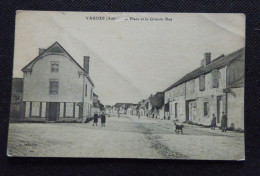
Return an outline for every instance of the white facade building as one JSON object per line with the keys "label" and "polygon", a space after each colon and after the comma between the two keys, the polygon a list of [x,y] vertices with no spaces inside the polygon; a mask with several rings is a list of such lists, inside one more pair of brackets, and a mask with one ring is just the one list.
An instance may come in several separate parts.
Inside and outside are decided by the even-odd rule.
{"label": "white facade building", "polygon": [[87,117],[91,115],[91,108],[93,104],[93,93],[94,85],[89,76],[89,56],[84,56],[84,68],[81,67],[58,42],[56,42],[47,49],[39,49],[39,55],[22,69],[24,74],[23,78],[24,82],[23,96],[24,116],[24,120],[37,121],[61,121],[82,120],[83,117]]}

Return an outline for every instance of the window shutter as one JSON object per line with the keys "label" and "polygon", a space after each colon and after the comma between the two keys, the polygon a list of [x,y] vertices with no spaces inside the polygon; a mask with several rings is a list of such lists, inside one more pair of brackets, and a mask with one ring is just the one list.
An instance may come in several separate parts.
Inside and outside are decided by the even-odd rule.
{"label": "window shutter", "polygon": [[201,75],[199,78],[199,89],[200,91],[204,91],[205,89],[205,75]]}
{"label": "window shutter", "polygon": [[219,81],[218,83],[219,79],[219,71],[220,70],[216,69],[214,70],[213,70],[211,74],[212,74],[212,87],[214,88],[218,88]]}

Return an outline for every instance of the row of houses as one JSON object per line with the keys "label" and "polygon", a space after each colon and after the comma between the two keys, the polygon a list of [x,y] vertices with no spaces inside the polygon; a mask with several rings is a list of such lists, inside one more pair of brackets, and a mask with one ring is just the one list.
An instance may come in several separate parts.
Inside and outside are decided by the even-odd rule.
{"label": "row of houses", "polygon": [[95,111],[101,112],[99,111],[105,108],[100,102],[97,95],[94,92],[95,86],[89,75],[89,66],[90,56],[83,56],[83,63],[84,67],[82,68],[66,50],[57,42],[56,42],[46,49],[39,48],[38,56],[35,58],[22,69],[23,73],[23,78],[13,78],[13,88],[11,102],[10,120],[29,121],[49,121],[53,122],[60,121],[82,121],[83,119],[92,117]]}
{"label": "row of houses", "polygon": [[170,119],[177,118],[184,122],[190,122],[208,126],[211,122],[213,114],[217,117],[217,125],[220,126],[223,111],[228,116],[228,127],[235,129],[244,129],[244,88],[245,66],[245,49],[243,48],[227,55],[222,55],[212,60],[211,59],[211,53],[205,53],[204,58],[201,62],[200,67],[187,74],[164,91],[164,116]]}
{"label": "row of houses", "polygon": [[118,103],[113,106],[113,112],[151,117],[156,118],[172,120],[178,118],[181,122],[192,123],[208,126],[211,124],[213,113],[217,118],[217,125],[220,126],[222,116],[222,112],[226,114],[228,118],[228,127],[232,129],[237,129],[244,130],[244,88],[245,66],[245,49],[243,48],[226,55],[222,55],[212,60],[211,53],[205,53],[198,68],[190,72],[174,83],[162,92],[158,92],[144,100],[142,100],[136,104],[122,103]]}
{"label": "row of houses", "polygon": [[154,95],[151,95],[148,99],[144,99],[142,100],[136,104],[130,103],[116,103],[116,104],[112,106],[112,113],[121,114],[126,114],[138,116],[144,116],[156,118],[159,118],[162,112],[161,109],[163,107],[164,101],[164,92],[158,92]]}

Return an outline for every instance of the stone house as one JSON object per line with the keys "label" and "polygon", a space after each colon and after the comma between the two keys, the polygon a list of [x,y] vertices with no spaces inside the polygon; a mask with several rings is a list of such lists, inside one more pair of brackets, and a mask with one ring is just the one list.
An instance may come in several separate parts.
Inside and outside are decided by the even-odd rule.
{"label": "stone house", "polygon": [[84,68],[82,68],[62,46],[57,42],[56,42],[46,49],[39,49],[39,55],[29,63],[22,69],[23,73],[24,86],[23,87],[23,120],[28,121],[49,121],[53,122],[58,121],[80,121],[91,116],[91,108],[93,104],[93,96],[94,84],[89,75],[89,56],[84,56]]}
{"label": "stone house", "polygon": [[134,107],[132,109],[132,115],[133,115],[137,116],[139,112],[139,105],[137,104],[138,105],[134,105]]}
{"label": "stone house", "polygon": [[118,113],[118,112],[122,114],[126,114],[127,108],[133,104],[131,103],[116,103],[116,104],[112,106],[112,112],[114,113]]}
{"label": "stone house", "polygon": [[201,66],[189,73],[165,90],[164,106],[168,106],[168,111],[165,112],[165,116],[171,119],[177,118],[184,122],[189,122],[209,126],[212,119],[212,114],[215,114],[217,118],[217,126],[220,126],[222,111],[228,116],[228,126],[237,129],[244,129],[244,111],[244,75],[245,53],[244,47],[228,55],[222,55],[211,61],[211,53],[205,53],[204,58],[201,62]]}
{"label": "stone house", "polygon": [[120,110],[120,114],[127,114],[127,112],[128,108],[133,104],[131,103],[124,103],[120,108],[119,112]]}
{"label": "stone house", "polygon": [[130,115],[133,115],[133,112],[137,105],[138,104],[134,104],[130,105],[127,109],[127,112],[126,113]]}

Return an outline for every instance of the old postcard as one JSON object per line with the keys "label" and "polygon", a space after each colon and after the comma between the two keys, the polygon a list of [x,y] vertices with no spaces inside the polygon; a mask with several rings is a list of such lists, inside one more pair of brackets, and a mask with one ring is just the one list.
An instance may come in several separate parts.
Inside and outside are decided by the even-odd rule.
{"label": "old postcard", "polygon": [[17,11],[16,16],[15,43],[13,78],[7,155],[14,157],[64,157],[174,159],[207,160],[245,160],[244,133],[245,21],[245,14],[153,13],[117,13],[81,12]]}

